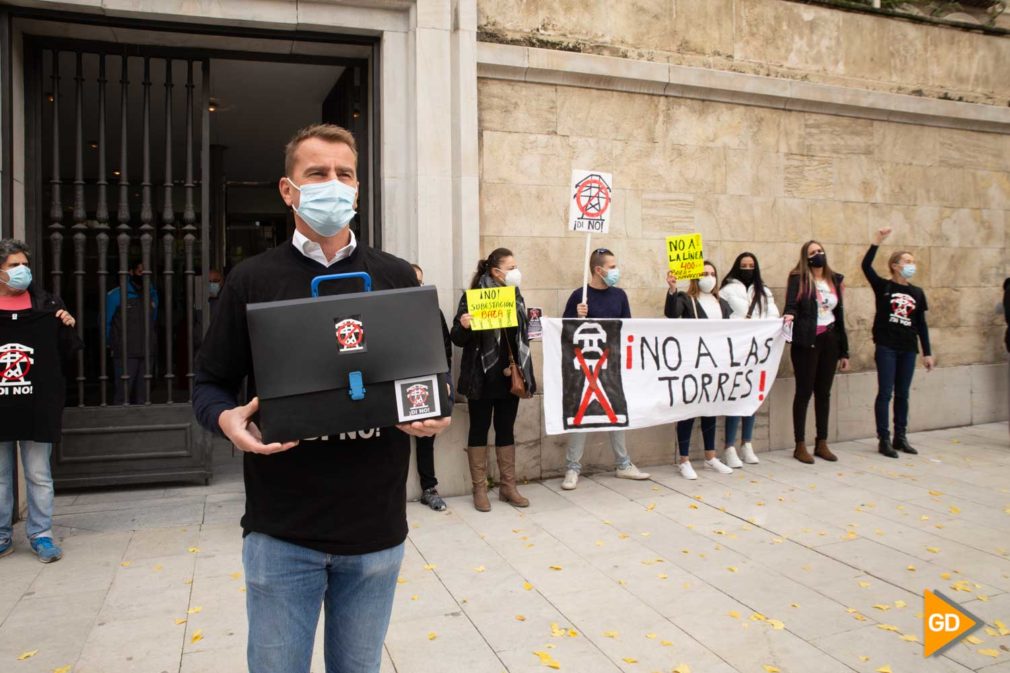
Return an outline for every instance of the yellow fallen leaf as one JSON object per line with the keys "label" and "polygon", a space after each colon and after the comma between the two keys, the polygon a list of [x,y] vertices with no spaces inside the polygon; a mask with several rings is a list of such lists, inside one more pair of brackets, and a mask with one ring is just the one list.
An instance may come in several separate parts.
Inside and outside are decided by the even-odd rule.
{"label": "yellow fallen leaf", "polygon": [[655,639],[657,638],[657,634],[653,633],[648,633],[644,635],[646,636],[645,637],[649,639]]}
{"label": "yellow fallen leaf", "polygon": [[936,490],[929,490],[928,492],[930,496],[938,497],[944,495],[943,492]]}
{"label": "yellow fallen leaf", "polygon": [[230,572],[229,577],[233,580],[237,580],[241,578],[242,577],[242,573],[238,571],[235,572],[231,573]]}
{"label": "yellow fallen leaf", "polygon": [[518,621],[522,622],[526,621],[526,617],[523,615],[516,615],[515,618]]}
{"label": "yellow fallen leaf", "polygon": [[976,597],[979,600],[983,602],[988,602],[989,600],[989,596],[984,594],[977,594]]}
{"label": "yellow fallen leaf", "polygon": [[873,607],[876,609],[883,611],[886,611],[892,608],[889,604],[875,604]]}
{"label": "yellow fallen leaf", "polygon": [[929,520],[929,516],[925,515],[921,515],[920,518],[920,520],[924,521],[928,521]]}
{"label": "yellow fallen leaf", "polygon": [[568,628],[567,635],[569,638],[573,638],[578,637],[579,634],[578,631],[572,628]]}
{"label": "yellow fallen leaf", "polygon": [[775,630],[784,630],[784,624],[782,621],[775,619],[770,619],[766,622]]}
{"label": "yellow fallen leaf", "polygon": [[416,595],[412,595],[410,598],[411,601],[417,601],[419,598],[419,596],[415,594]]}
{"label": "yellow fallen leaf", "polygon": [[164,569],[163,565],[159,564],[155,564],[151,569],[155,572],[160,572]]}
{"label": "yellow fallen leaf", "polygon": [[735,619],[739,619],[740,618],[740,614],[737,610],[732,610],[728,612],[728,616]]}
{"label": "yellow fallen leaf", "polygon": [[130,561],[122,561],[119,565],[124,568],[130,567],[130,566],[132,562]]}
{"label": "yellow fallen leaf", "polygon": [[562,566],[558,565],[553,565],[549,566],[550,569],[556,571],[560,571],[562,570]]}
{"label": "yellow fallen leaf", "polygon": [[973,635],[965,637],[965,641],[971,644],[976,645],[982,644],[985,641]]}
{"label": "yellow fallen leaf", "polygon": [[906,634],[902,636],[902,640],[909,642],[918,642],[918,638],[916,635],[912,634]]}
{"label": "yellow fallen leaf", "polygon": [[651,532],[647,531],[645,531],[640,533],[640,535],[644,537],[647,537],[651,535]]}
{"label": "yellow fallen leaf", "polygon": [[175,625],[179,625],[187,623],[188,620],[185,618],[176,618],[175,621]]}
{"label": "yellow fallen leaf", "polygon": [[866,581],[859,581],[858,584],[861,588],[869,588],[871,585],[871,583]]}
{"label": "yellow fallen leaf", "polygon": [[792,603],[791,602],[790,607],[795,608],[800,608],[800,605],[797,603]]}
{"label": "yellow fallen leaf", "polygon": [[549,652],[539,651],[534,651],[533,654],[539,657],[541,664],[555,670],[560,669],[560,664],[553,658]]}
{"label": "yellow fallen leaf", "polygon": [[916,566],[911,564],[907,566],[906,569],[911,572],[915,572],[916,570]]}
{"label": "yellow fallen leaf", "polygon": [[781,538],[773,538],[772,543],[775,544],[781,544],[785,541]]}
{"label": "yellow fallen leaf", "polygon": [[186,585],[192,585],[193,581],[193,579],[192,578],[188,578],[182,582]]}
{"label": "yellow fallen leaf", "polygon": [[767,619],[763,614],[754,612],[750,617],[750,621],[767,621]]}
{"label": "yellow fallen leaf", "polygon": [[37,649],[33,650],[27,651],[21,653],[17,658],[20,662],[28,659],[36,655],[40,651]]}
{"label": "yellow fallen leaf", "polygon": [[432,571],[436,569],[436,565],[434,564],[426,564],[423,566],[424,570],[431,571]]}
{"label": "yellow fallen leaf", "polygon": [[698,510],[698,505],[694,503],[690,503],[689,506],[689,508],[694,510]]}
{"label": "yellow fallen leaf", "polygon": [[188,552],[193,553],[198,553],[201,551],[198,547],[194,546],[192,546],[188,548]]}
{"label": "yellow fallen leaf", "polygon": [[954,505],[951,505],[949,509],[950,513],[955,514],[960,514],[961,512],[960,508]]}
{"label": "yellow fallen leaf", "polygon": [[682,663],[672,670],[672,673],[691,673],[691,668],[686,664]]}
{"label": "yellow fallen leaf", "polygon": [[951,573],[947,572],[942,572],[944,573],[941,573],[940,577],[945,580],[950,580],[952,576]]}
{"label": "yellow fallen leaf", "polygon": [[202,610],[202,606],[195,606],[187,610],[187,614],[196,614],[201,612]]}
{"label": "yellow fallen leaf", "polygon": [[772,665],[763,664],[763,670],[767,673],[780,673],[780,669]]}
{"label": "yellow fallen leaf", "polygon": [[987,626],[984,629],[989,636],[994,638],[1000,636],[999,632],[995,629]]}
{"label": "yellow fallen leaf", "polygon": [[437,633],[433,631],[427,634],[427,638],[430,642],[431,641],[435,640],[437,637]]}
{"label": "yellow fallen leaf", "polygon": [[1006,636],[1010,635],[1010,631],[1004,623],[1000,620],[994,620],[993,625],[998,628],[1000,636]]}
{"label": "yellow fallen leaf", "polygon": [[876,624],[877,628],[883,630],[893,632],[899,632],[898,627],[888,624]]}
{"label": "yellow fallen leaf", "polygon": [[996,658],[1000,656],[1000,652],[995,649],[979,649],[978,653],[989,657]]}
{"label": "yellow fallen leaf", "polygon": [[940,548],[933,546],[932,546],[925,548],[928,552],[936,554],[940,552]]}
{"label": "yellow fallen leaf", "polygon": [[72,665],[67,665],[53,669],[52,673],[71,673]]}
{"label": "yellow fallen leaf", "polygon": [[862,662],[864,662],[864,663],[869,661],[870,657],[865,655],[860,655],[859,657]]}
{"label": "yellow fallen leaf", "polygon": [[876,668],[876,673],[894,673],[889,665],[884,665],[877,669]]}
{"label": "yellow fallen leaf", "polygon": [[523,586],[524,590],[529,591],[533,589],[535,585],[533,585],[527,581],[526,580],[523,584]]}
{"label": "yellow fallen leaf", "polygon": [[661,640],[660,642],[661,646],[668,647],[673,645],[674,644],[670,641],[666,640]]}
{"label": "yellow fallen leaf", "polygon": [[486,569],[484,565],[479,565],[481,566],[474,567],[473,570],[478,573],[482,573],[486,571]]}
{"label": "yellow fallen leaf", "polygon": [[625,657],[621,660],[629,664],[634,664],[638,663],[638,659],[631,657]]}
{"label": "yellow fallen leaf", "polygon": [[664,580],[668,579],[668,575],[664,573],[659,573],[657,576],[659,579]]}
{"label": "yellow fallen leaf", "polygon": [[195,643],[203,640],[203,635],[201,629],[197,629],[193,634],[191,638],[191,643]]}
{"label": "yellow fallen leaf", "polygon": [[596,546],[601,547],[605,545],[604,541],[600,540],[596,540],[595,543]]}
{"label": "yellow fallen leaf", "polygon": [[647,505],[646,509],[647,511],[651,511],[655,509],[656,505],[655,503],[651,503]]}
{"label": "yellow fallen leaf", "polygon": [[605,637],[611,638],[615,639],[619,637],[619,635],[618,631],[614,630],[608,630],[610,631],[606,631],[601,634]]}
{"label": "yellow fallen leaf", "polygon": [[407,579],[403,577],[398,577],[397,582],[397,584],[404,584],[409,583]]}
{"label": "yellow fallen leaf", "polygon": [[726,569],[730,572],[735,573],[739,570],[734,566],[730,566]]}
{"label": "yellow fallen leaf", "polygon": [[898,600],[894,601],[894,607],[900,609],[904,608],[908,605],[907,604],[904,600]]}

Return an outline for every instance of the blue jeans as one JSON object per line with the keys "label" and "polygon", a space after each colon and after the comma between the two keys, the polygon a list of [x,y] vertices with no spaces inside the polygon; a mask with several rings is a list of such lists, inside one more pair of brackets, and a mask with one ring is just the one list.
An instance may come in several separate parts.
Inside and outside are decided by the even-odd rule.
{"label": "blue jeans", "polygon": [[[588,433],[572,433],[566,453],[566,469],[581,473],[581,462]],[[615,459],[615,469],[627,469],[632,463],[626,448],[625,430],[616,430],[607,432]]]}
{"label": "blue jeans", "polygon": [[[689,456],[691,436],[695,419],[693,418],[677,422],[676,428],[679,451],[680,456],[684,457]],[[716,426],[716,417],[701,417],[701,424],[704,448],[705,451],[715,451]]]}
{"label": "blue jeans", "polygon": [[751,442],[756,421],[756,414],[748,417],[727,416],[725,419],[725,447],[735,446],[738,427],[742,418],[743,423],[742,440],[745,444]]}
{"label": "blue jeans", "polygon": [[910,386],[913,378],[917,353],[912,351],[898,351],[887,346],[877,345],[875,352],[878,380],[878,392],[875,402],[875,413],[878,438],[885,439],[890,438],[888,419],[890,402],[893,393],[894,401],[894,436],[903,438],[907,432]]}
{"label": "blue jeans", "polygon": [[20,444],[22,462],[27,490],[28,514],[26,533],[29,540],[44,537],[52,537],[51,527],[54,502],[54,494],[50,462],[52,444],[28,441],[0,441],[0,545],[12,540],[12,526],[14,507],[13,495],[14,489],[15,444]]}
{"label": "blue jeans", "polygon": [[246,598],[249,628],[247,654],[249,673],[309,673],[315,635],[321,606],[325,606],[325,673],[379,673],[384,638],[388,627],[397,580],[404,551],[404,544],[373,553],[343,556],[324,553],[254,532],[244,538],[243,561],[246,576],[247,594]]}

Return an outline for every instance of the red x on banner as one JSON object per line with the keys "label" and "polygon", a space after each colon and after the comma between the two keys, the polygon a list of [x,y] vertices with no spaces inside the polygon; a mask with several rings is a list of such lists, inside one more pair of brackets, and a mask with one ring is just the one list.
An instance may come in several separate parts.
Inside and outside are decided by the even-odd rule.
{"label": "red x on banner", "polygon": [[607,359],[609,348],[603,349],[601,357],[591,372],[583,356],[581,348],[575,347],[574,352],[577,360],[586,378],[587,387],[573,422],[574,426],[580,426],[591,401],[595,397],[603,409],[611,423],[617,423],[618,419],[605,393],[599,386],[599,376],[603,366]]}

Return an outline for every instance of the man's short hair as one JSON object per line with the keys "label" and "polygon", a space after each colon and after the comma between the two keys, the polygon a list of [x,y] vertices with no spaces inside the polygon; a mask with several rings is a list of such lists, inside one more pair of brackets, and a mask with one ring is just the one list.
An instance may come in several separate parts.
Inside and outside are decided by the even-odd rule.
{"label": "man's short hair", "polygon": [[5,264],[10,256],[14,254],[21,253],[25,255],[30,264],[31,260],[31,256],[29,248],[25,242],[11,238],[0,240],[0,265]]}
{"label": "man's short hair", "polygon": [[351,149],[356,159],[358,155],[356,144],[353,134],[345,128],[332,124],[320,123],[304,127],[297,131],[285,147],[285,174],[290,176],[294,163],[294,156],[297,149],[302,142],[311,138],[317,138],[332,143],[343,143]]}

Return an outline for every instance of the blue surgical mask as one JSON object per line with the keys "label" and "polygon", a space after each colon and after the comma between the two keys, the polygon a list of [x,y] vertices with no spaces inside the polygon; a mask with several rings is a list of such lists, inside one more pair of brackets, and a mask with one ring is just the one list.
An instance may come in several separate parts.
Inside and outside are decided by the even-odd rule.
{"label": "blue surgical mask", "polygon": [[17,291],[23,291],[28,289],[32,281],[32,274],[30,268],[24,265],[19,265],[6,271],[8,278],[6,284],[11,288]]}
{"label": "blue surgical mask", "polygon": [[608,287],[612,287],[618,284],[621,274],[620,269],[615,267],[606,271],[604,275],[604,281]]}
{"label": "blue surgical mask", "polygon": [[915,275],[916,271],[916,265],[913,263],[909,264],[902,265],[900,272],[902,276],[906,279],[910,279]]}
{"label": "blue surgical mask", "polygon": [[221,286],[220,282],[210,282],[208,285],[209,295],[212,297],[217,297],[220,292]]}
{"label": "blue surgical mask", "polygon": [[357,190],[337,180],[320,183],[305,184],[300,187],[288,178],[284,178],[301,194],[299,206],[292,208],[310,228],[322,237],[331,237],[342,231],[349,223],[356,213],[354,206]]}

